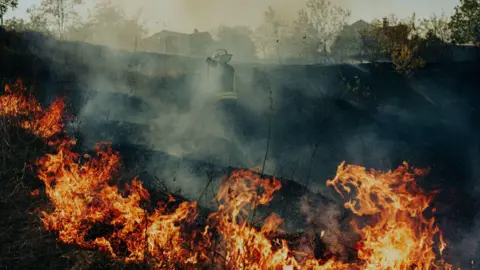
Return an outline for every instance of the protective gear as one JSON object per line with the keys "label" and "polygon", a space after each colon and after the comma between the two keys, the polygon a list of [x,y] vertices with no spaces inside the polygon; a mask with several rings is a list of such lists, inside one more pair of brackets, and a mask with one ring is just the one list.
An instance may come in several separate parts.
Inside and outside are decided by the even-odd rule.
{"label": "protective gear", "polygon": [[208,57],[207,60],[207,62],[212,60],[218,63],[226,64],[227,63],[231,60],[233,56],[232,54],[228,54],[227,50],[223,49],[218,49],[213,55],[212,57]]}
{"label": "protective gear", "polygon": [[224,49],[218,49],[212,57],[207,57],[208,71],[208,75],[209,87],[212,87],[213,92],[219,93],[226,92],[235,92],[235,72],[232,66],[227,63],[232,59],[232,54],[228,54],[228,52]]}

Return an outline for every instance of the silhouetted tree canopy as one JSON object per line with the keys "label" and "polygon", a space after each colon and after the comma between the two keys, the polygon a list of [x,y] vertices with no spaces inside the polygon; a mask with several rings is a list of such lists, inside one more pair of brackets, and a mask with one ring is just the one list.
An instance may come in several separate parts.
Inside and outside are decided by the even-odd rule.
{"label": "silhouetted tree canopy", "polygon": [[460,5],[455,8],[455,12],[451,19],[450,26],[452,33],[452,40],[456,43],[466,43],[473,42],[480,43],[480,0],[460,0]]}
{"label": "silhouetted tree canopy", "polygon": [[18,4],[18,0],[0,0],[0,22],[2,26],[4,22],[5,21],[3,21],[5,13],[10,9],[17,8]]}

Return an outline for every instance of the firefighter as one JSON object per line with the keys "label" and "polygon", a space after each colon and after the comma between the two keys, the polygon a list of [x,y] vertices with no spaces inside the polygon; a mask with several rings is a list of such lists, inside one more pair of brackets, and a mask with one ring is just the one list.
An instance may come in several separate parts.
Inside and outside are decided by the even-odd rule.
{"label": "firefighter", "polygon": [[213,87],[216,93],[223,92],[228,92],[232,93],[235,92],[235,72],[233,67],[229,63],[232,58],[232,54],[228,54],[226,50],[222,49],[218,49],[212,57],[207,57],[208,71],[208,75],[210,83],[210,87]]}
{"label": "firefighter", "polygon": [[229,63],[232,58],[232,54],[229,54],[225,49],[220,49],[215,52],[213,56],[207,58],[209,87],[211,87],[215,96],[214,99],[214,107],[216,112],[216,116],[221,123],[224,123],[226,137],[230,137],[233,130],[233,124],[235,121],[237,97],[235,86],[235,70]]}

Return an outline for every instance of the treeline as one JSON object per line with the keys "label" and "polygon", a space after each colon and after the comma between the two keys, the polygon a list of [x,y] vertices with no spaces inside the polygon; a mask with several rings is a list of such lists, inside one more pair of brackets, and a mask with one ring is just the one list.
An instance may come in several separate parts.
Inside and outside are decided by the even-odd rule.
{"label": "treeline", "polygon": [[[451,17],[444,14],[438,15],[434,14],[429,18],[417,18],[414,13],[410,18],[398,19],[393,14],[369,23],[360,21],[349,26],[350,11],[327,0],[308,0],[304,7],[298,11],[294,19],[286,19],[274,7],[269,7],[264,13],[264,21],[254,29],[243,26],[232,27],[222,26],[214,33],[219,46],[233,51],[237,59],[252,60],[258,58],[279,63],[323,63],[342,62],[353,59],[372,62],[385,60],[392,61],[398,70],[407,73],[412,69],[423,66],[425,60],[422,55],[435,53],[451,44],[467,44],[478,45],[480,41],[480,0],[461,0]],[[3,21],[3,16],[7,10],[17,6],[19,0],[1,0],[0,5],[0,14],[5,28],[17,31],[32,30],[55,36],[60,39],[65,39],[81,41],[129,50],[141,50],[142,41],[147,37],[148,32],[140,12],[124,10],[111,1],[99,1],[88,13],[86,18],[80,16],[78,11],[84,8],[84,2],[80,0],[42,0],[39,5],[35,5],[27,10],[28,19],[13,18]]]}
{"label": "treeline", "polygon": [[71,40],[87,42],[115,47],[129,50],[134,49],[135,43],[145,36],[147,32],[144,23],[140,21],[141,13],[130,15],[112,1],[98,1],[89,12],[86,18],[80,15],[80,10],[85,8],[85,4],[83,0],[42,0],[39,5],[34,5],[27,9],[27,19],[15,18],[8,19],[4,21],[4,27],[9,30],[20,31],[37,31],[47,35],[51,35],[63,40]]}

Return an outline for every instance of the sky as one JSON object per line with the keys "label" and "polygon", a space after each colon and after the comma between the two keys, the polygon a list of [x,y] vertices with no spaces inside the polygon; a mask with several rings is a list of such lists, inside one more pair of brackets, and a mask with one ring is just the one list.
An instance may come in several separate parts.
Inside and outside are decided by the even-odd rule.
{"label": "sky", "polygon": [[[128,0],[114,0],[133,12],[142,12],[142,18],[152,33],[166,29],[184,32],[191,32],[196,28],[201,31],[209,31],[221,25],[245,25],[253,27],[261,22],[264,10],[270,5],[276,7],[285,18],[293,18],[298,10],[305,5],[306,0],[138,0],[134,1]],[[368,21],[390,14],[395,14],[400,18],[404,18],[415,12],[418,17],[428,17],[434,13],[439,14],[443,12],[449,16],[460,0],[329,0],[335,4],[347,8],[351,11],[350,23],[361,19]],[[39,4],[40,0],[20,0],[18,9],[7,13],[5,18],[14,17],[26,18],[26,8],[35,4]],[[95,0],[89,0],[90,6]]]}

